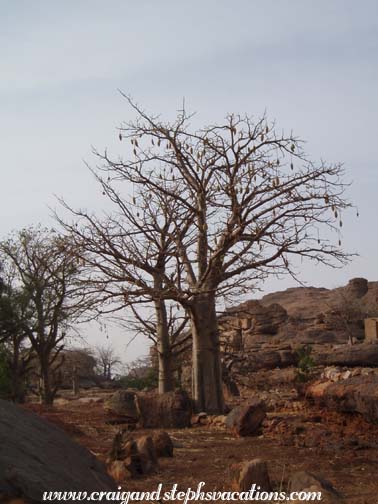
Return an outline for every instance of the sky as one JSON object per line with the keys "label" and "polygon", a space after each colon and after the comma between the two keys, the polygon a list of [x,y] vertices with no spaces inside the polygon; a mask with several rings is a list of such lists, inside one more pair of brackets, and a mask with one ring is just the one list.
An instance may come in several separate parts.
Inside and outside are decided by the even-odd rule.
{"label": "sky", "polygon": [[[1,157],[0,239],[12,230],[38,223],[54,225],[51,209],[57,206],[56,197],[62,197],[73,206],[101,212],[105,201],[84,162],[95,163],[90,148],[107,149],[115,154],[122,153],[116,129],[123,121],[134,117],[118,90],[130,95],[147,110],[168,120],[174,118],[184,98],[187,110],[195,112],[198,126],[220,121],[230,112],[259,116],[265,113],[287,132],[291,130],[306,141],[306,152],[315,160],[343,163],[351,185],[347,194],[359,210],[359,220],[352,210],[346,215],[342,241],[345,250],[360,254],[343,270],[334,270],[303,263],[300,277],[305,284],[333,288],[357,276],[378,280],[376,219],[378,214],[378,146],[376,121],[378,116],[378,2],[371,0],[360,2],[348,0],[264,0],[192,0],[186,3],[175,0],[108,0],[66,0],[62,2],[47,0],[0,0],[0,135]],[[127,330],[109,327],[108,338],[127,362],[147,352],[147,343],[138,338],[126,348],[130,335]],[[270,280],[261,287],[266,293],[296,285],[288,278]],[[95,327],[81,329],[89,344],[102,343],[105,335]]]}

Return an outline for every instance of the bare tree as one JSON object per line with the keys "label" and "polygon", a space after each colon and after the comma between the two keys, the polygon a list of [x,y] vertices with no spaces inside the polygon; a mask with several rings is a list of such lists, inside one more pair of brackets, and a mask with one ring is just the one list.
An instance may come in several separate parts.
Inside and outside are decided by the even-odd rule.
{"label": "bare tree", "polygon": [[39,366],[40,388],[41,401],[45,404],[52,404],[58,385],[53,383],[51,370],[64,346],[64,341],[71,324],[77,320],[84,310],[84,299],[78,279],[79,271],[76,256],[71,244],[56,233],[49,230],[38,227],[21,230],[0,244],[0,253],[5,272],[12,272],[11,276],[14,288],[22,289],[28,295],[28,311],[20,322],[23,333],[27,335],[31,346],[37,358]]}
{"label": "bare tree", "polygon": [[102,376],[107,380],[111,380],[115,367],[122,363],[117,355],[115,349],[110,345],[105,346],[97,346],[95,350],[95,357],[97,361],[97,365],[101,371]]}
{"label": "bare tree", "polygon": [[[175,231],[178,225],[184,233],[190,223],[190,217],[186,209],[173,197],[158,193],[146,192],[139,186],[133,194],[123,194],[117,183],[117,178],[113,179],[109,173],[105,178],[95,174],[102,188],[103,195],[108,197],[116,210],[104,218],[99,218],[83,210],[74,210],[62,201],[63,206],[75,216],[74,223],[69,223],[56,216],[75,244],[76,252],[85,263],[87,274],[85,282],[87,291],[96,293],[97,301],[96,306],[100,316],[111,315],[116,318],[118,313],[131,306],[140,324],[143,319],[144,324],[138,326],[148,330],[149,336],[153,331],[159,355],[159,392],[164,393],[173,389],[172,363],[175,333],[181,332],[184,326],[181,322],[173,329],[173,321],[172,304],[167,311],[165,296],[165,282],[168,277],[171,284],[181,285],[182,268],[176,253]],[[154,322],[145,321],[136,309],[137,304],[153,304]]]}
{"label": "bare tree", "polygon": [[342,288],[338,290],[336,298],[329,306],[329,310],[326,314],[326,319],[335,328],[345,332],[347,339],[349,345],[353,345],[359,337],[362,338],[364,333],[364,319],[370,316],[376,316],[377,313],[376,306],[367,304],[362,299],[357,297],[345,289]]}
{"label": "bare tree", "polygon": [[[268,276],[287,273],[296,278],[293,258],[307,259],[333,267],[343,265],[350,257],[341,250],[340,233],[343,211],[350,205],[345,198],[344,170],[340,164],[314,163],[307,159],[298,138],[277,131],[274,123],[269,123],[265,116],[255,120],[247,116],[229,115],[223,124],[209,126],[195,132],[190,126],[190,117],[183,110],[172,124],[145,112],[129,98],[125,97],[138,118],[125,124],[119,130],[119,140],[130,140],[126,159],[113,159],[106,153],[95,152],[100,162],[95,171],[102,184],[104,193],[116,198],[124,214],[130,214],[129,208],[114,187],[123,183],[144,198],[139,211],[132,212],[133,226],[123,230],[128,242],[122,241],[122,262],[128,272],[132,266],[147,273],[159,272],[154,288],[158,299],[170,299],[180,303],[190,316],[193,341],[193,395],[198,409],[213,412],[223,411],[224,406],[222,388],[219,339],[216,310],[216,296],[246,292]],[[145,264],[145,256],[136,264],[135,259],[145,224],[144,213],[150,195],[156,203],[160,200],[174,202],[176,214],[182,218],[170,222],[167,238],[169,242],[169,268],[159,269],[158,265]],[[135,287],[126,291],[136,297],[153,299],[140,273],[128,279],[123,266],[121,280]],[[146,233],[144,250],[149,250],[156,240]],[[101,232],[102,241],[93,244],[100,254],[104,253],[103,238],[107,233]],[[159,221],[164,214],[164,206],[154,208]],[[179,274],[172,274],[176,263]],[[129,242],[136,244],[131,251]]]}

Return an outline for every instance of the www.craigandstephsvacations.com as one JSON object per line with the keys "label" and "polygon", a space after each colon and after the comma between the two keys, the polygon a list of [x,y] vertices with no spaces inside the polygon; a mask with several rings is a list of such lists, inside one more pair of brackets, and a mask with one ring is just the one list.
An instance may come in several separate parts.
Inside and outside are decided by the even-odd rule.
{"label": "www.craigandstephsvacations.com", "polygon": [[260,486],[253,484],[249,490],[245,491],[225,491],[205,490],[205,482],[200,482],[196,489],[189,488],[180,491],[176,482],[170,489],[164,489],[162,482],[154,491],[130,491],[124,490],[119,486],[118,491],[110,492],[62,492],[56,491],[44,492],[43,497],[43,501],[69,501],[120,502],[124,504],[131,502],[148,502],[179,501],[185,504],[189,502],[204,501],[210,502],[219,501],[253,501],[270,502],[275,501],[280,502],[284,501],[291,502],[322,501],[322,493],[318,491],[303,491],[297,492],[273,491],[267,491],[261,490]]}

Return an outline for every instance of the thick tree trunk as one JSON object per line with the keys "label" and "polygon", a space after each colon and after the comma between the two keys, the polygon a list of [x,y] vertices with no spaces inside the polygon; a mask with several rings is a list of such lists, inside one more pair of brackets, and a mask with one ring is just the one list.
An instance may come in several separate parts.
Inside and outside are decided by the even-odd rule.
{"label": "thick tree trunk", "polygon": [[224,413],[224,403],[222,385],[222,378],[218,326],[215,305],[215,299],[214,295],[206,294],[202,294],[194,302],[190,310],[193,344],[193,353],[192,364],[193,368],[192,379],[192,390],[196,411],[204,411],[208,413]]}
{"label": "thick tree trunk", "polygon": [[172,368],[172,355],[171,351],[168,325],[166,308],[164,300],[156,300],[155,305],[157,328],[157,340],[158,362],[158,391],[160,394],[174,390],[174,382]]}

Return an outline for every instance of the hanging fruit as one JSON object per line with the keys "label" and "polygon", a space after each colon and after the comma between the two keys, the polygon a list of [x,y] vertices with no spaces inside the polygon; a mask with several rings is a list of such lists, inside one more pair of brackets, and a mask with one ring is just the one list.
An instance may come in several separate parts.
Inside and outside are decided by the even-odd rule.
{"label": "hanging fruit", "polygon": [[123,134],[119,133],[118,137],[121,142],[122,140],[122,135]]}

